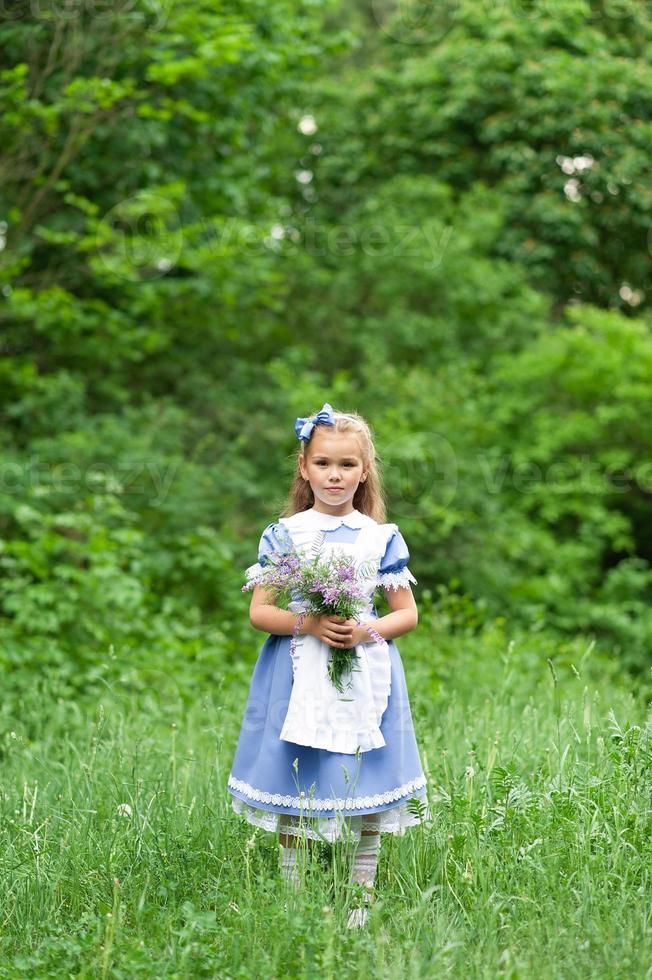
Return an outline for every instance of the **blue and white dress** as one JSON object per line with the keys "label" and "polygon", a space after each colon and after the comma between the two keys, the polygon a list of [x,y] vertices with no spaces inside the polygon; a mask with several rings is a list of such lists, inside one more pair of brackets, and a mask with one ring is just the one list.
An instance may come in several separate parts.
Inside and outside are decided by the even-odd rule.
{"label": "blue and white dress", "polygon": [[[263,645],[254,668],[239,737],[228,782],[234,812],[242,814],[250,824],[269,830],[331,842],[341,839],[359,839],[364,814],[366,829],[403,835],[407,828],[430,818],[424,774],[415,735],[401,656],[393,640],[386,643],[391,675],[391,687],[380,725],[382,746],[365,751],[339,752],[291,741],[281,734],[291,701],[294,679],[289,635],[270,635]],[[348,553],[372,569],[365,617],[372,622],[378,617],[372,600],[375,588],[396,589],[417,582],[407,566],[409,550],[396,524],[380,524],[356,509],[344,516],[324,515],[313,508],[269,524],[261,536],[257,563],[246,570],[248,581],[254,581],[272,554],[285,553],[290,543],[299,554],[317,554],[317,550]]]}

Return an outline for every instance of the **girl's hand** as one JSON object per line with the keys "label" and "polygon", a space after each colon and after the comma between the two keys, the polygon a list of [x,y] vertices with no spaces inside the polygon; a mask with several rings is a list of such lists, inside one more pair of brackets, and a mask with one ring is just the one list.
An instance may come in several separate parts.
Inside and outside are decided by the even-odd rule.
{"label": "girl's hand", "polygon": [[323,642],[334,648],[345,649],[353,647],[362,642],[368,642],[371,638],[364,625],[353,619],[347,619],[329,614],[323,614],[318,617],[310,617],[311,628],[310,633]]}
{"label": "girl's hand", "polygon": [[309,618],[310,627],[308,631],[319,640],[335,648],[345,649],[352,646],[353,631],[350,625],[352,621],[330,614],[322,614],[318,616],[313,616]]}
{"label": "girl's hand", "polygon": [[371,642],[372,638],[366,627],[367,624],[363,622],[361,623],[353,619],[346,619],[343,625],[350,625],[352,630],[352,637],[351,646],[355,646],[361,643]]}

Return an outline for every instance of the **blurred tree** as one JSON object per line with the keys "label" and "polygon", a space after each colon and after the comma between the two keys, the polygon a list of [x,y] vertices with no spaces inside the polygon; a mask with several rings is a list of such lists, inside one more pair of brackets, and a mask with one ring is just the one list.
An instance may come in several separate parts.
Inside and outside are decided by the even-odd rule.
{"label": "blurred tree", "polygon": [[652,74],[651,61],[652,13],[649,5],[627,0],[616,3],[570,0],[554,4],[521,2],[483,4],[472,0],[443,0],[435,4],[370,2],[363,5],[374,18],[380,43],[363,74],[354,66],[315,93],[314,110],[320,122],[320,153],[315,162],[314,184],[318,200],[311,210],[325,220],[344,220],[349,211],[393,177],[432,178],[447,185],[455,200],[464,197],[479,181],[496,190],[503,206],[503,222],[492,248],[492,256],[522,265],[532,283],[553,297],[560,317],[564,303],[574,299],[633,312],[651,300],[649,232],[652,196],[648,162],[652,152]]}
{"label": "blurred tree", "polygon": [[[131,684],[145,664],[166,674],[174,664],[210,677],[216,653],[237,672],[248,643],[241,570],[253,560],[261,525],[278,516],[298,448],[291,421],[329,401],[337,408],[359,410],[373,423],[392,519],[401,522],[422,585],[468,592],[474,610],[524,619],[533,629],[596,630],[630,666],[644,666],[650,655],[651,533],[645,472],[650,448],[645,422],[650,393],[649,285],[650,15],[645,6],[564,0],[560,4],[394,3],[388,0],[195,3],[182,7],[137,0],[119,7],[66,6],[13,3],[2,24],[0,214],[0,664],[18,678],[46,666],[71,685],[91,682],[111,647],[129,657]],[[622,467],[630,483],[621,491],[608,474]]]}

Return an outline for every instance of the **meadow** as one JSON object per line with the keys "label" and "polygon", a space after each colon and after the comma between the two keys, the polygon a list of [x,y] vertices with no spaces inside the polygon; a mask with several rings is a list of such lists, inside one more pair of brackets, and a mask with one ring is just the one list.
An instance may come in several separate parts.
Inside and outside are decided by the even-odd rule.
{"label": "meadow", "polygon": [[89,977],[322,977],[607,978],[652,976],[650,869],[652,865],[652,720],[643,690],[622,681],[614,662],[582,636],[565,642],[545,634],[508,633],[500,620],[473,632],[447,630],[432,617],[399,641],[424,768],[429,780],[430,819],[401,838],[383,834],[375,906],[365,930],[346,930],[347,909],[356,895],[347,881],[350,843],[320,843],[309,855],[303,890],[288,897],[278,868],[278,836],[250,826],[231,811],[226,784],[247,690],[239,675],[225,670],[218,685],[185,691],[182,678],[136,693],[116,681],[106,684],[106,694],[86,703],[60,698],[51,703],[26,693],[18,710],[3,709],[0,978]]}

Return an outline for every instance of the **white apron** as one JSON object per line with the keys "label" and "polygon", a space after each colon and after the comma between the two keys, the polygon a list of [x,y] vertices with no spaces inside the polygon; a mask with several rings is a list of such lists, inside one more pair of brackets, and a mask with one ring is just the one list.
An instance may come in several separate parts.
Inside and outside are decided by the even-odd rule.
{"label": "white apron", "polygon": [[[286,717],[279,737],[283,740],[336,752],[352,754],[368,751],[385,745],[380,725],[391,691],[391,666],[388,644],[374,640],[370,633],[368,642],[356,644],[357,668],[342,676],[343,693],[338,692],[328,676],[327,669],[331,655],[329,645],[310,635],[297,636],[292,657],[293,683]],[[297,552],[313,557],[319,548],[322,554],[352,554],[357,567],[365,564],[365,577],[356,579],[362,584],[367,598],[367,607],[359,616],[362,621],[374,623],[372,598],[376,585],[376,577],[392,526],[375,524],[362,526],[354,543],[333,542],[325,545],[323,532],[306,527],[288,528]],[[294,600],[288,607],[292,612],[300,612],[306,605]]]}

